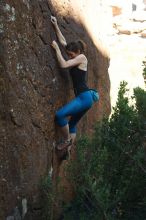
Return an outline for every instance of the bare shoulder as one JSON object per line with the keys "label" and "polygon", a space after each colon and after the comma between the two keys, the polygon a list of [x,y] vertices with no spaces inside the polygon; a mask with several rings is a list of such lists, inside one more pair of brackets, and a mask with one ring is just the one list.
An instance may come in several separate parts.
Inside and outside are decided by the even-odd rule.
{"label": "bare shoulder", "polygon": [[82,70],[87,71],[87,67],[88,61],[85,55],[84,54],[80,54],[79,57],[80,57],[79,60],[80,58],[80,63],[78,67],[78,68]]}
{"label": "bare shoulder", "polygon": [[84,59],[87,59],[85,55],[83,54],[79,54],[78,56]]}
{"label": "bare shoulder", "polygon": [[85,62],[86,61],[87,63],[87,58],[84,54],[80,54],[79,53],[78,58]]}

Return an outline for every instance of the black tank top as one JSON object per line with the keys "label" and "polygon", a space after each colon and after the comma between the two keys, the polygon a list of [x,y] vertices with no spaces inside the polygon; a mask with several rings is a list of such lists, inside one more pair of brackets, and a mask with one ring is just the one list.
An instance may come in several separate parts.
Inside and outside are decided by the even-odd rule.
{"label": "black tank top", "polygon": [[87,71],[82,70],[80,69],[76,66],[70,69],[70,73],[73,83],[73,85],[75,96],[79,95],[81,92],[88,91],[89,89],[86,83],[86,77]]}

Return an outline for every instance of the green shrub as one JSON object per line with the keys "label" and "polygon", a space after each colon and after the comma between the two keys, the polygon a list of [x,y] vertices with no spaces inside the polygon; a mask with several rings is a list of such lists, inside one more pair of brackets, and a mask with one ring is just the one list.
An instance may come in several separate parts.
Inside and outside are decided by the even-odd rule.
{"label": "green shrub", "polygon": [[50,176],[49,175],[44,177],[43,177],[40,184],[41,198],[41,203],[43,204],[42,209],[42,220],[52,220],[52,213],[55,197],[54,189],[53,188],[53,184]]}
{"label": "green shrub", "polygon": [[143,120],[145,120],[146,122],[146,91],[145,91],[142,89],[138,87],[134,89],[134,93],[136,101],[136,106],[139,113],[139,116],[143,118]]}
{"label": "green shrub", "polygon": [[129,100],[126,95],[128,91],[126,82],[121,82],[115,109],[114,107],[114,112],[110,118],[102,121],[102,123],[97,124],[95,130],[94,138],[91,141],[88,137],[84,137],[78,141],[77,150],[77,157],[76,159],[69,168],[70,178],[74,183],[76,192],[76,196],[71,204],[68,204],[64,209],[64,220],[90,220],[88,219],[97,220],[146,220],[146,162],[144,149],[145,135],[145,126],[144,121],[146,105],[146,92],[138,88],[135,90],[134,97],[136,101],[136,107],[130,105]]}
{"label": "green shrub", "polygon": [[146,61],[143,61],[143,74],[145,85],[146,83]]}
{"label": "green shrub", "polygon": [[143,75],[145,79],[146,77],[146,61],[143,61]]}

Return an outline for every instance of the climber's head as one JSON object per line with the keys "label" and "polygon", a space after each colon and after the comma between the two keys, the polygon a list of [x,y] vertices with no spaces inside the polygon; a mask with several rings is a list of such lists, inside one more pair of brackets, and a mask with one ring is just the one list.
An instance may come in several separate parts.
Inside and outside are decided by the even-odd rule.
{"label": "climber's head", "polygon": [[82,41],[80,40],[76,42],[71,42],[66,45],[66,51],[69,56],[71,59],[76,57],[77,56],[82,53],[84,53],[85,49],[85,43]]}

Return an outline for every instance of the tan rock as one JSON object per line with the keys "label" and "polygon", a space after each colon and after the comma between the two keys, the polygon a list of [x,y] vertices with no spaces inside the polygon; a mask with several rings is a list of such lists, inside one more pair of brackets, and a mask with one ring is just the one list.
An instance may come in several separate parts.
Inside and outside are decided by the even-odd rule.
{"label": "tan rock", "polygon": [[130,35],[131,33],[131,31],[129,30],[124,29],[120,28],[118,28],[118,30],[119,32],[117,33],[122,34]]}
{"label": "tan rock", "polygon": [[146,30],[141,33],[141,37],[146,38]]}
{"label": "tan rock", "polygon": [[112,8],[112,15],[115,16],[123,14],[122,13],[122,8],[121,8],[117,6],[111,6]]}

